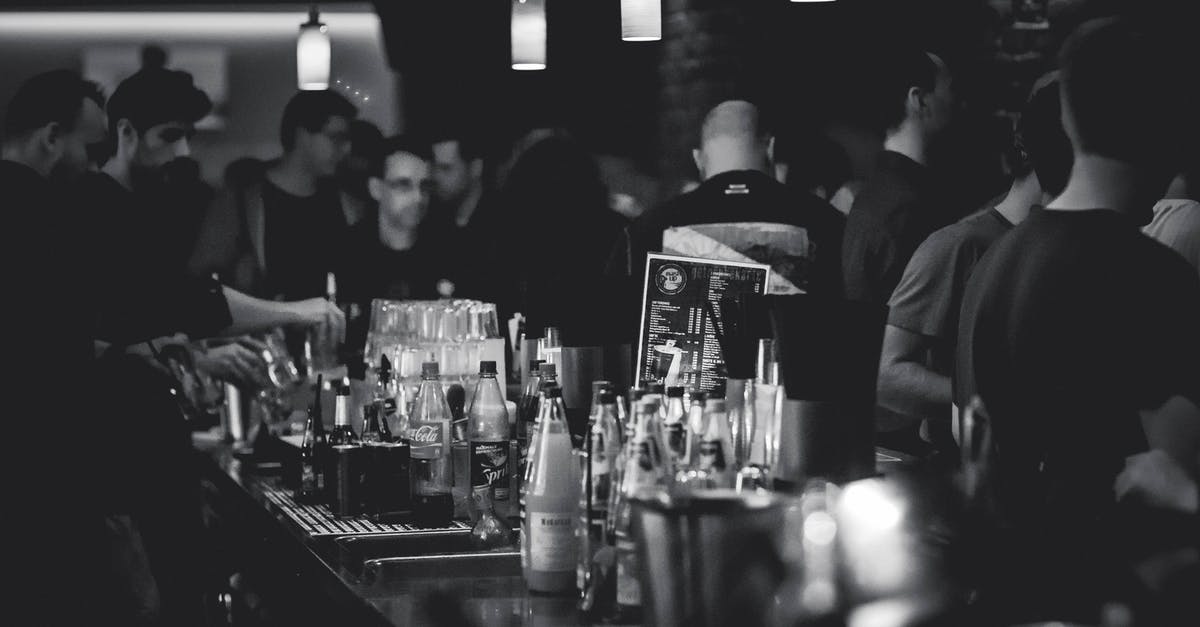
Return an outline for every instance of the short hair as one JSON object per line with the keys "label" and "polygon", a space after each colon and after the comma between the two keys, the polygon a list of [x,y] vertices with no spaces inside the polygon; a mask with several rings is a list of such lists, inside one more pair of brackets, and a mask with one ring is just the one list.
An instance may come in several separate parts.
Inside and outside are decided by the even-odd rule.
{"label": "short hair", "polygon": [[1057,196],[1065,187],[1073,164],[1073,149],[1061,123],[1060,90],[1058,81],[1054,80],[1038,88],[1032,95],[1022,110],[1013,135],[1013,147],[1016,159],[1014,174],[1019,177],[1034,172],[1044,192]]}
{"label": "short hair", "polygon": [[33,76],[20,85],[9,104],[3,122],[3,135],[6,140],[28,133],[52,123],[58,123],[65,131],[73,129],[85,100],[90,100],[104,108],[104,96],[96,83],[84,79],[72,70],[54,70]]}
{"label": "short hair", "polygon": [[484,157],[482,144],[474,133],[462,128],[445,127],[435,130],[430,136],[430,145],[451,141],[456,142],[457,150],[461,159],[466,163]]}
{"label": "short hair", "polygon": [[915,86],[927,92],[935,89],[939,68],[926,51],[912,48],[904,48],[893,52],[887,52],[881,57],[877,75],[875,76],[879,106],[876,120],[880,130],[885,131],[898,127],[907,117],[907,96],[910,89]]}
{"label": "short hair", "polygon": [[823,186],[831,195],[853,176],[850,159],[843,147],[835,141],[822,133],[809,131],[797,134],[785,133],[776,136],[774,158],[775,162],[789,165],[786,184],[790,187],[807,191]]}
{"label": "short hair", "polygon": [[110,134],[115,141],[117,123],[122,119],[128,119],[138,132],[142,133],[156,125],[171,122],[193,124],[208,114],[213,104],[205,92],[195,86],[191,74],[183,71],[154,68],[145,68],[135,73],[120,83],[108,101],[107,108]]}
{"label": "short hair", "polygon": [[432,160],[432,151],[429,143],[410,135],[396,135],[384,139],[380,145],[378,150],[371,160],[370,175],[377,177],[384,177],[386,161],[389,157],[398,153],[408,153],[418,157],[428,162]]}
{"label": "short hair", "polygon": [[1059,59],[1063,105],[1070,112],[1075,148],[1080,151],[1121,161],[1157,167],[1176,168],[1188,143],[1195,141],[1193,117],[1197,109],[1195,68],[1189,66],[1192,59],[1175,40],[1175,35],[1150,29],[1145,22],[1124,18],[1103,18],[1086,21],[1070,35],[1064,44]]}
{"label": "short hair", "polygon": [[332,117],[342,117],[353,120],[357,115],[357,108],[341,94],[330,90],[304,90],[296,93],[284,107],[280,129],[280,141],[284,150],[289,151],[294,147],[295,133],[298,129],[303,129],[311,133],[319,132]]}

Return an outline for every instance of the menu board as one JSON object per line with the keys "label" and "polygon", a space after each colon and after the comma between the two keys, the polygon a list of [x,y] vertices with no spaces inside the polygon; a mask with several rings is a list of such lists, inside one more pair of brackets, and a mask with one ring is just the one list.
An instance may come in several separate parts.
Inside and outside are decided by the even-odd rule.
{"label": "menu board", "polygon": [[689,386],[706,393],[724,389],[725,382],[722,353],[711,320],[705,313],[705,302],[710,302],[714,310],[719,311],[719,301],[727,295],[766,293],[770,266],[766,264],[732,262],[651,253],[648,257],[644,284],[636,367],[635,386],[660,382],[667,386]]}

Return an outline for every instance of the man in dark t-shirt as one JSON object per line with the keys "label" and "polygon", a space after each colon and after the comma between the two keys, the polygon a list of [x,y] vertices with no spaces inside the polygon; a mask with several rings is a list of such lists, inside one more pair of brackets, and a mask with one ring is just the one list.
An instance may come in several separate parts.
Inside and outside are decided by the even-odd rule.
{"label": "man in dark t-shirt", "polygon": [[[994,244],[977,265],[963,297],[954,381],[954,403],[963,408],[977,395],[986,409],[994,435],[994,485],[999,512],[1013,535],[994,571],[1008,576],[993,592],[993,604],[1016,623],[1035,616],[1087,621],[1101,602],[1114,598],[1109,587],[1119,580],[1122,558],[1154,536],[1144,511],[1115,498],[1114,481],[1129,456],[1151,447],[1172,455],[1189,473],[1196,473],[1200,440],[1200,279],[1181,257],[1138,231],[1178,166],[1197,104],[1189,98],[1197,80],[1173,35],[1148,32],[1120,19],[1086,22],[1064,44],[1060,60],[1064,125],[1074,147],[1075,161],[1065,191]],[[1072,595],[1061,594],[1061,581],[1071,581]]]}
{"label": "man in dark t-shirt", "polygon": [[914,251],[929,234],[955,219],[946,204],[943,190],[927,167],[930,145],[949,125],[954,103],[949,72],[942,60],[935,55],[919,51],[906,51],[891,55],[887,63],[895,65],[882,74],[887,82],[889,114],[885,120],[886,134],[884,149],[856,197],[847,218],[841,253],[844,295],[851,300],[884,304],[892,293]]}
{"label": "man in dark t-shirt", "polygon": [[772,264],[772,291],[776,293],[808,293],[833,294],[840,292],[838,263],[844,217],[828,203],[814,195],[789,189],[769,175],[771,137],[761,125],[755,105],[742,101],[729,101],[719,104],[707,115],[702,129],[701,146],[693,155],[704,180],[698,187],[642,214],[627,228],[627,237],[620,239],[609,264],[610,273],[624,273],[640,281],[649,251],[732,260],[750,260]]}
{"label": "man in dark t-shirt", "polygon": [[[932,233],[916,250],[890,299],[879,373],[878,439],[884,446],[915,454],[948,453],[940,458],[952,462],[956,447],[951,437],[951,379],[963,290],[976,262],[994,242],[1027,216],[1031,206],[1047,202],[1063,190],[1072,162],[1072,148],[1061,126],[1057,81],[1042,81],[1025,107],[1016,128],[1009,156],[1015,177],[1005,197],[991,207]],[[921,419],[919,439],[914,427],[916,419]]]}

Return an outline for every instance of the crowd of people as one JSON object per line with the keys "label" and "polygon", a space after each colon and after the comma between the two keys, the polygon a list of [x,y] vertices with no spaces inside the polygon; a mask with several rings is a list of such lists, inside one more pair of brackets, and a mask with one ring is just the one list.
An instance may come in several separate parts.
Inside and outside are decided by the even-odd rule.
{"label": "crowd of people", "polygon": [[[557,324],[585,345],[636,340],[637,297],[647,252],[689,252],[701,241],[720,241],[735,257],[770,263],[777,291],[866,302],[888,310],[878,378],[877,442],[949,471],[958,462],[960,409],[984,406],[995,440],[997,498],[1014,537],[1076,565],[1037,572],[1008,594],[1054,617],[1066,601],[1052,580],[1079,574],[1090,547],[1105,546],[1113,518],[1134,502],[1197,516],[1200,461],[1200,216],[1194,60],[1128,19],[1084,23],[1063,46],[1057,68],[1034,84],[1013,132],[1008,190],[983,206],[957,206],[932,158],[956,117],[954,78],[945,60],[928,50],[889,51],[883,148],[871,172],[855,180],[842,155],[811,137],[778,144],[758,106],[742,99],[716,103],[697,136],[695,185],[629,220],[615,210],[594,156],[566,130],[538,128],[498,161],[462,126],[387,137],[335,91],[298,91],[281,113],[278,159],[238,159],[215,188],[199,178],[188,140],[212,104],[187,73],[147,66],[107,95],[72,71],[51,71],[25,80],[5,109],[0,180],[8,220],[6,250],[19,299],[11,322],[23,395],[42,411],[40,437],[10,459],[18,470],[36,468],[37,479],[20,483],[18,503],[58,522],[4,516],[7,525],[80,558],[72,581],[89,580],[77,604],[46,604],[47,622],[110,615],[123,624],[202,624],[200,546],[178,540],[197,531],[193,495],[168,486],[189,485],[184,424],[162,419],[178,413],[178,384],[160,364],[167,347],[187,346],[198,368],[217,378],[251,384],[263,378],[262,349],[245,333],[323,325],[361,347],[367,320],[325,299],[328,272],[337,278],[338,301],[366,313],[372,299],[474,298],[498,303],[502,319],[521,311],[532,329]],[[18,557],[34,588],[63,574],[32,540]],[[42,458],[53,441],[55,462]]]}

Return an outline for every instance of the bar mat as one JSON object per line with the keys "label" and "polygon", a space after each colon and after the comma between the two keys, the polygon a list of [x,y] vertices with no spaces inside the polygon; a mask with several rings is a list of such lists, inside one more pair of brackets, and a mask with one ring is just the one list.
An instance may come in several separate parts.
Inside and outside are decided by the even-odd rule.
{"label": "bar mat", "polygon": [[427,532],[431,530],[463,530],[471,528],[463,522],[452,521],[450,527],[440,528],[419,527],[403,523],[376,523],[365,517],[347,517],[341,518],[334,516],[325,505],[309,505],[296,503],[292,498],[290,491],[277,489],[263,482],[258,482],[258,487],[271,503],[275,505],[297,524],[304,531],[311,536],[318,537],[414,532]]}

